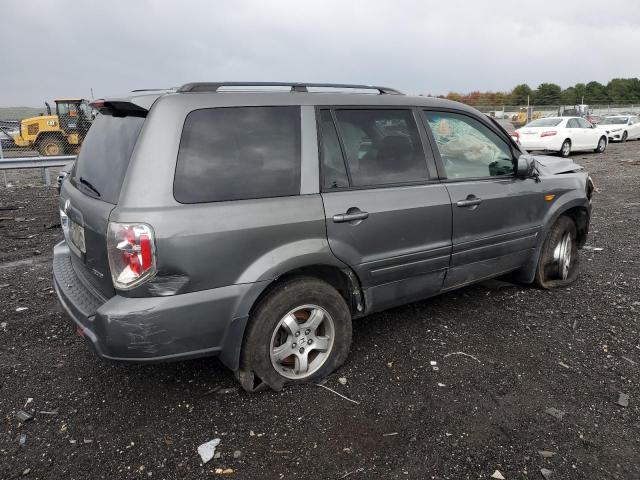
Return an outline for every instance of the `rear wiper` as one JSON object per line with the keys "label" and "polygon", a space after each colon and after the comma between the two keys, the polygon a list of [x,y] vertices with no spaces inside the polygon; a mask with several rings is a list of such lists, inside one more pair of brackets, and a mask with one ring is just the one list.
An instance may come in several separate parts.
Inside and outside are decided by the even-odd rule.
{"label": "rear wiper", "polygon": [[101,196],[101,195],[97,189],[87,180],[82,177],[79,178],[80,183],[84,185],[91,190],[99,197]]}

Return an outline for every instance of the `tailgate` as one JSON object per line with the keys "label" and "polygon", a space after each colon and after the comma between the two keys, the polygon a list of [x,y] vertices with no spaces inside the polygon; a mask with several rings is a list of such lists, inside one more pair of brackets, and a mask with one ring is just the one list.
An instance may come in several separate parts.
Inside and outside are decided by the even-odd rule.
{"label": "tailgate", "polygon": [[89,130],[68,181],[64,182],[60,198],[60,208],[68,217],[68,224],[65,228],[65,239],[72,252],[72,262],[74,269],[80,278],[90,283],[108,299],[115,294],[110,271],[107,250],[107,232],[110,213],[118,203],[120,192],[134,147],[145,119],[138,106],[130,116],[125,109],[117,111],[102,109]]}

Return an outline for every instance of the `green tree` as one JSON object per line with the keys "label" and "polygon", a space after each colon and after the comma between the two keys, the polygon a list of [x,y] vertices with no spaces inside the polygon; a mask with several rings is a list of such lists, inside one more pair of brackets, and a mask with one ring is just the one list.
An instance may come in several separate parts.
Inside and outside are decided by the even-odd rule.
{"label": "green tree", "polygon": [[586,85],[583,83],[578,83],[574,86],[575,96],[575,102],[573,103],[578,104],[583,103],[583,97],[585,97],[586,93]]}
{"label": "green tree", "polygon": [[542,105],[557,105],[560,103],[560,99],[562,90],[560,86],[556,84],[550,83],[541,83],[538,87],[534,93],[535,104]]}
{"label": "green tree", "polygon": [[585,89],[585,103],[592,104],[605,104],[609,102],[609,100],[605,86],[595,81],[593,81],[586,84]]}
{"label": "green tree", "polygon": [[608,100],[614,103],[632,103],[640,100],[640,80],[637,78],[630,78],[628,79],[613,79],[607,84],[606,89]]}
{"label": "green tree", "polygon": [[560,96],[560,103],[563,105],[574,105],[579,103],[579,100],[576,95],[576,91],[574,87],[568,87],[567,89],[563,90]]}
{"label": "green tree", "polygon": [[511,92],[512,101],[517,105],[526,105],[528,98],[532,96],[533,90],[526,84],[520,84],[515,87]]}

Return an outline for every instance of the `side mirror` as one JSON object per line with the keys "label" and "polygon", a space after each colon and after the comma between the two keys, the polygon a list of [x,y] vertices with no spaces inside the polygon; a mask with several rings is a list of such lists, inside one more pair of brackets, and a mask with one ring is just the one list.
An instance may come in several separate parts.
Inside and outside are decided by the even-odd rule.
{"label": "side mirror", "polygon": [[517,160],[516,170],[515,175],[517,178],[524,179],[533,177],[536,170],[535,165],[535,159],[528,155],[521,155]]}

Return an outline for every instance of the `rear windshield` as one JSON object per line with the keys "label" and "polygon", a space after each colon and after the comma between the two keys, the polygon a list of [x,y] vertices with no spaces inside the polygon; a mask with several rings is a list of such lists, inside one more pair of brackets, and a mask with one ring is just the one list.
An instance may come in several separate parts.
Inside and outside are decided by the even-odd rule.
{"label": "rear windshield", "polygon": [[145,119],[140,117],[116,117],[100,114],[95,119],[83,143],[72,174],[71,180],[74,186],[88,195],[98,198],[109,203],[116,204],[132,152]]}
{"label": "rear windshield", "polygon": [[559,125],[560,123],[563,119],[555,118],[545,118],[541,119],[538,119],[531,122],[526,125],[526,127],[553,127]]}
{"label": "rear windshield", "polygon": [[627,124],[628,118],[626,117],[610,117],[604,119],[599,123],[602,125]]}
{"label": "rear windshield", "polygon": [[300,191],[300,108],[291,106],[275,106],[271,107],[231,107],[194,110],[186,118],[181,139],[174,182],[174,198],[182,203],[199,203],[298,195]]}

